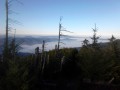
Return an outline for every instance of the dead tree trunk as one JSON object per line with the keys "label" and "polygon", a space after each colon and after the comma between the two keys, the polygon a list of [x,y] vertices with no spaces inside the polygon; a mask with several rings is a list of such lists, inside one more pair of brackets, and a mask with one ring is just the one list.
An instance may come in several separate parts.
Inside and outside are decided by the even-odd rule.
{"label": "dead tree trunk", "polygon": [[41,72],[43,75],[45,65],[46,57],[46,55],[44,51],[45,47],[45,41],[43,40],[42,48],[41,61],[42,65],[41,68]]}
{"label": "dead tree trunk", "polygon": [[8,8],[9,10],[8,6],[9,2],[8,4],[8,0],[6,0],[5,7],[6,5],[6,32],[5,45],[5,54],[7,57],[8,53],[8,13],[9,11]]}
{"label": "dead tree trunk", "polygon": [[60,40],[61,32],[60,34],[61,30],[61,19],[60,17],[59,28],[59,32],[58,43],[58,49],[59,51],[60,44]]}

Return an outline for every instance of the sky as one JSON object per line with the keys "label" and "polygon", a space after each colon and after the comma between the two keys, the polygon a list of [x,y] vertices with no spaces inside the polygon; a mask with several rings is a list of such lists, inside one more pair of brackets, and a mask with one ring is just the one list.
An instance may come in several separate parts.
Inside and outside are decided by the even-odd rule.
{"label": "sky", "polygon": [[[94,24],[96,23],[98,31],[97,35],[98,34],[100,36],[105,36],[110,35],[119,36],[120,34],[120,0],[18,0],[23,3],[21,4],[19,3],[14,0],[12,3],[10,9],[15,12],[11,14],[9,14],[9,18],[10,18],[13,20],[17,20],[18,23],[17,24],[10,21],[10,26],[14,29],[10,31],[9,34],[13,34],[15,28],[17,34],[37,35],[58,35],[59,25],[59,20],[61,15],[62,17],[62,26],[67,30],[74,32],[75,33],[69,33],[63,32],[64,34],[71,35],[84,35],[89,36],[93,34],[92,28],[94,28]],[[0,0],[0,35],[5,33],[5,0]]]}

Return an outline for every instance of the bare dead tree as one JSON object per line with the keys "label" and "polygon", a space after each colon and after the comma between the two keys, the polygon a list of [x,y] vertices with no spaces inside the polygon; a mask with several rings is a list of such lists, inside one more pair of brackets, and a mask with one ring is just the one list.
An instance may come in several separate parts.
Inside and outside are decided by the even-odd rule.
{"label": "bare dead tree", "polygon": [[[10,23],[12,21],[12,22],[19,24],[19,22],[15,20],[13,20],[9,18],[9,14],[13,13],[13,12],[10,7],[11,7],[13,1],[17,1],[18,3],[22,4],[20,1],[17,0],[5,0],[5,8],[6,8],[6,30],[5,31],[6,31],[6,35],[5,35],[5,47],[4,47],[4,56],[7,57],[9,53],[9,45],[8,44],[10,43],[8,42],[8,37],[9,35],[8,35],[10,30],[14,28],[10,27]],[[14,35],[15,36],[15,35]],[[15,37],[14,38],[15,38]]]}
{"label": "bare dead tree", "polygon": [[8,8],[9,10],[8,4],[9,6],[8,0],[6,0],[5,7],[6,5],[6,33],[5,46],[5,50],[6,56],[8,53],[8,15],[9,11]]}
{"label": "bare dead tree", "polygon": [[62,17],[60,17],[59,26],[59,30],[58,43],[58,51],[60,47],[60,43],[64,44],[66,43],[61,42],[61,36],[69,36],[67,35],[63,35],[62,32],[63,31],[71,33],[74,33],[64,29],[61,22],[62,21]]}
{"label": "bare dead tree", "polygon": [[59,51],[60,43],[60,39],[61,33],[60,35],[62,24],[61,23],[62,17],[60,17],[59,28],[59,32],[58,43],[58,49]]}
{"label": "bare dead tree", "polygon": [[46,57],[45,46],[45,41],[43,39],[42,49],[42,53],[41,57],[42,65],[41,69],[42,69],[41,73],[43,74],[46,61]]}

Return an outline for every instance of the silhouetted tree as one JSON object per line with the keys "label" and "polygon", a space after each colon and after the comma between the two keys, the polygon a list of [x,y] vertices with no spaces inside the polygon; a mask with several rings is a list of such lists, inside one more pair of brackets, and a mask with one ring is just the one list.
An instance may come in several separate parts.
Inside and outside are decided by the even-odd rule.
{"label": "silhouetted tree", "polygon": [[99,38],[101,37],[96,36],[97,28],[96,29],[96,25],[95,23],[95,28],[93,30],[94,33],[92,38],[91,39],[93,40],[92,47],[97,48],[98,48],[98,43],[97,43]]}

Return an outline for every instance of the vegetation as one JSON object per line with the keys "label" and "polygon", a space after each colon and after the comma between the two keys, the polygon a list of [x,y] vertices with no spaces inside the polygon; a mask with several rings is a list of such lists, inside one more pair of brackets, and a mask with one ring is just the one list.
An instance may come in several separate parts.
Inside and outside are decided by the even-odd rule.
{"label": "vegetation", "polygon": [[[104,47],[98,43],[97,44],[97,40],[100,38],[96,36],[97,29],[96,31],[96,26],[95,24],[95,29],[93,29],[94,33],[92,38],[93,42],[92,44],[89,44],[89,42],[86,38],[83,42],[83,46],[78,50],[74,48],[66,48],[60,49],[59,47],[60,41],[61,31],[68,31],[66,30],[61,30],[61,23],[60,21],[59,28],[59,35],[58,46],[56,46],[55,50],[53,50],[46,52],[44,49],[45,45],[45,41],[43,41],[42,50],[42,52],[39,52],[39,46],[35,49],[36,51],[34,55],[30,55],[25,57],[22,57],[18,55],[17,54],[19,50],[20,44],[16,44],[15,39],[15,38],[10,42],[8,42],[8,15],[9,10],[8,5],[8,0],[6,0],[6,36],[5,45],[4,49],[3,54],[0,59],[0,90],[41,90],[62,90],[60,89],[73,90],[84,89],[84,85],[87,86],[92,86],[92,83],[94,86],[99,85],[120,85],[120,49],[118,41],[112,36],[109,43]],[[95,87],[97,90],[99,89]],[[88,88],[85,89],[88,90]]]}
{"label": "vegetation", "polygon": [[[83,44],[83,46],[78,50],[74,48],[67,48],[59,49],[52,50],[48,52],[44,51],[41,53],[37,52],[36,54],[24,57],[17,56],[17,49],[19,48],[14,46],[13,39],[10,44],[9,57],[10,58],[3,58],[0,63],[0,89],[3,90],[35,90],[42,89],[44,90],[45,87],[49,89],[52,87],[60,88],[67,88],[71,87],[66,85],[71,83],[71,82],[75,84],[73,87],[77,87],[75,85],[78,87],[82,85],[81,83],[87,83],[102,84],[106,85],[110,84],[119,85],[120,79],[120,59],[119,55],[120,51],[118,41],[113,38],[113,35],[106,47],[99,46],[99,44],[97,44],[99,48],[99,49],[94,47],[94,45],[87,44]],[[14,58],[14,53],[12,52],[15,52],[15,56]],[[13,46],[16,48],[12,48]],[[114,39],[115,40],[111,40],[112,39]]]}

